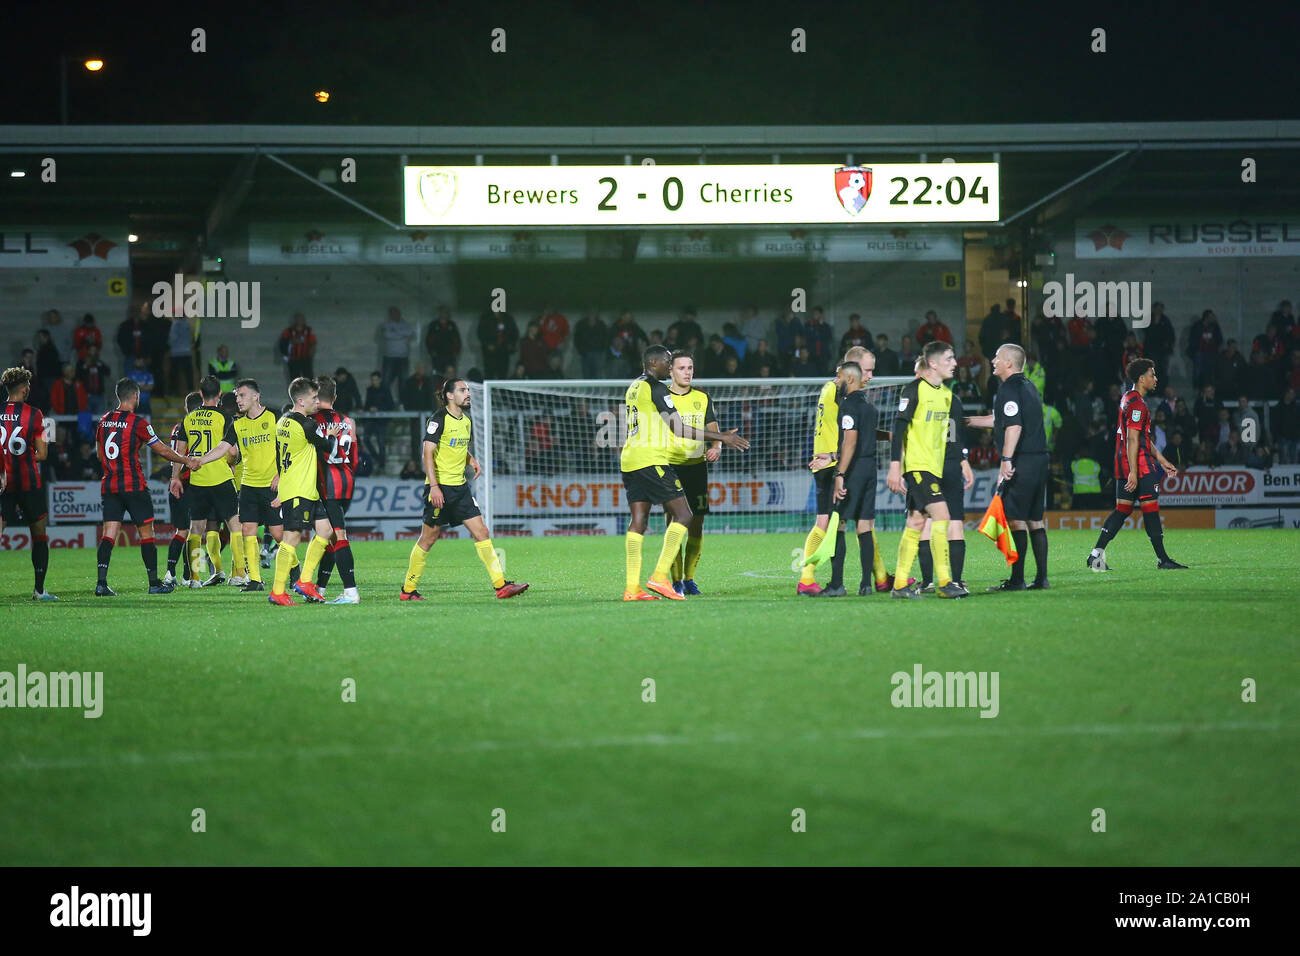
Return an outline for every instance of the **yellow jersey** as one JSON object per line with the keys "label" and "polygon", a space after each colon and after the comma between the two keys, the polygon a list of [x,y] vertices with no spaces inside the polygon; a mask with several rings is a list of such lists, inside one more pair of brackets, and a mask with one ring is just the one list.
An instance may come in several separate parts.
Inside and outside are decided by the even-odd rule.
{"label": "yellow jersey", "polygon": [[284,503],[294,498],[319,501],[317,452],[329,453],[331,441],[315,433],[316,423],[297,412],[290,411],[280,419],[276,428],[276,443],[277,465],[279,475],[278,496]]}
{"label": "yellow jersey", "polygon": [[[237,442],[234,431],[226,415],[218,407],[202,406],[186,415],[183,422],[189,454],[201,458],[224,440],[234,447]],[[233,480],[232,470],[227,458],[223,456],[202,466],[191,474],[190,481],[192,486],[216,486]]]}
{"label": "yellow jersey", "polygon": [[900,461],[903,472],[924,472],[937,476],[942,475],[946,449],[953,391],[943,385],[934,386],[923,378],[918,377],[904,387],[900,395],[897,418],[893,430],[891,461]]}
{"label": "yellow jersey", "polygon": [[620,457],[620,468],[624,473],[647,467],[669,465],[669,448],[675,437],[662,414],[675,412],[675,399],[662,383],[645,373],[631,382],[625,393],[625,409],[626,420],[624,442]]}
{"label": "yellow jersey", "polygon": [[[450,415],[446,409],[440,409],[428,420],[423,441],[435,445],[434,464],[439,485],[457,486],[466,484],[466,470],[472,434],[472,425],[468,414],[462,414],[460,418]],[[426,473],[426,485],[430,482]]]}
{"label": "yellow jersey", "polygon": [[[705,392],[693,387],[685,394],[672,393],[672,399],[678,413],[685,424],[702,430],[714,418],[710,399]],[[670,464],[698,464],[705,460],[706,441],[702,439],[687,439],[673,434],[668,453],[668,459]]]}
{"label": "yellow jersey", "polygon": [[813,455],[826,454],[830,455],[829,467],[836,463],[838,451],[839,435],[837,389],[835,380],[826,383],[822,388],[818,402],[815,426]]}
{"label": "yellow jersey", "polygon": [[255,419],[242,414],[233,422],[241,458],[236,477],[246,486],[259,488],[269,488],[277,473],[276,456],[276,444],[277,428],[274,413],[265,408]]}

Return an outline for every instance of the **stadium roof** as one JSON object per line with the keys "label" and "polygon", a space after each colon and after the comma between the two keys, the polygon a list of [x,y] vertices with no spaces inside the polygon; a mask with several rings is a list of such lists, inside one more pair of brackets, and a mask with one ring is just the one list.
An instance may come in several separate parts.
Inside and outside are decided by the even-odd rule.
{"label": "stadium roof", "polygon": [[[127,221],[143,241],[133,251],[133,259],[169,258],[201,237],[213,240],[236,221],[402,222],[400,163],[578,164],[639,162],[646,156],[661,162],[772,163],[870,161],[873,156],[1001,162],[1002,221],[1020,227],[1064,222],[1091,206],[1133,213],[1275,215],[1300,207],[1300,120],[1258,121],[986,125],[846,126],[501,127],[223,125],[125,126],[0,126],[0,150],[11,169],[26,169],[25,178],[2,177],[0,224],[20,225]],[[345,156],[356,157],[358,180],[343,187],[329,184]],[[58,184],[42,183],[39,162],[48,154],[58,158]],[[1248,155],[1259,163],[1257,183],[1241,182],[1241,161]]]}

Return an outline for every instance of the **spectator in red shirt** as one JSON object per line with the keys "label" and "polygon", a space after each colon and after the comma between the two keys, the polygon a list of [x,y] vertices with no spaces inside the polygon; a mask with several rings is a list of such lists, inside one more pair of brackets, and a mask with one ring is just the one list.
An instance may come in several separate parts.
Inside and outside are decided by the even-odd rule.
{"label": "spectator in red shirt", "polygon": [[63,368],[63,376],[52,385],[50,392],[50,404],[52,412],[57,415],[72,415],[88,411],[88,397],[84,385],[76,379],[74,365],[66,364]]}
{"label": "spectator in red shirt", "polygon": [[311,327],[307,325],[305,315],[301,312],[293,314],[291,325],[281,332],[279,344],[280,352],[286,363],[286,373],[289,381],[299,377],[313,378],[313,359],[317,341]]}
{"label": "spectator in red shirt", "polygon": [[1074,316],[1067,324],[1067,331],[1069,348],[1081,352],[1089,350],[1091,342],[1090,331],[1094,325],[1089,318]]}
{"label": "spectator in red shirt", "polygon": [[1188,346],[1188,354],[1193,363],[1194,383],[1197,388],[1209,382],[1214,374],[1217,355],[1223,344],[1224,338],[1213,310],[1206,309],[1199,320],[1192,325],[1189,335]]}
{"label": "spectator in red shirt", "polygon": [[968,458],[972,469],[979,470],[988,470],[997,466],[999,458],[998,450],[994,448],[991,430],[981,430],[978,444],[970,450]]}
{"label": "spectator in red shirt", "polygon": [[76,376],[85,388],[88,403],[87,408],[94,415],[102,415],[106,408],[105,391],[110,375],[110,369],[100,358],[100,350],[96,345],[90,345],[84,358],[77,363]]}
{"label": "spectator in red shirt", "polygon": [[951,344],[952,340],[950,331],[944,323],[940,322],[935,311],[931,310],[925,314],[925,323],[919,328],[916,338],[918,345],[923,346],[932,341],[939,341]]}
{"label": "spectator in red shirt", "polygon": [[975,382],[981,391],[985,388],[989,371],[987,360],[978,353],[973,340],[967,339],[964,343],[963,355],[958,360],[958,368],[965,368],[969,370],[971,380]]}
{"label": "spectator in red shirt", "polygon": [[1135,332],[1129,332],[1126,338],[1122,355],[1121,368],[1121,374],[1133,360],[1144,357],[1144,347],[1139,343]]}
{"label": "spectator in red shirt", "polygon": [[539,322],[533,321],[527,325],[524,338],[520,341],[519,350],[520,362],[524,365],[526,378],[545,378],[547,373],[547,359],[550,351],[542,337]]}
{"label": "spectator in red shirt", "polygon": [[88,347],[93,345],[102,353],[103,339],[101,331],[95,324],[94,314],[86,313],[83,317],[82,324],[74,331],[73,342],[78,361],[85,361]]}
{"label": "spectator in red shirt", "polygon": [[567,340],[570,330],[567,318],[554,309],[551,305],[545,305],[542,310],[541,315],[538,321],[541,337],[547,348],[552,351],[559,350]]}

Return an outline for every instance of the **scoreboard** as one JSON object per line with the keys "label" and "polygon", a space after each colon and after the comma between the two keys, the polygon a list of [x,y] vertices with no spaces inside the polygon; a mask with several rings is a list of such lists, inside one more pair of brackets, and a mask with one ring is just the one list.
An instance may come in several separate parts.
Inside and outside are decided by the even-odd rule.
{"label": "scoreboard", "polygon": [[404,170],[405,224],[411,226],[677,226],[712,225],[995,222],[1000,218],[998,163],[914,163],[840,166],[828,164],[532,166],[407,166]]}

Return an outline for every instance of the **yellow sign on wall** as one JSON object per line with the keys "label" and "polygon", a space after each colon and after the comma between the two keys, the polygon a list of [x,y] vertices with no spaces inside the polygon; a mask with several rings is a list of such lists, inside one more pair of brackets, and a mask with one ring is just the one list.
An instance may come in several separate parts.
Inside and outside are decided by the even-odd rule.
{"label": "yellow sign on wall", "polygon": [[127,281],[123,278],[110,278],[107,283],[108,295],[112,297],[121,297],[127,295]]}

